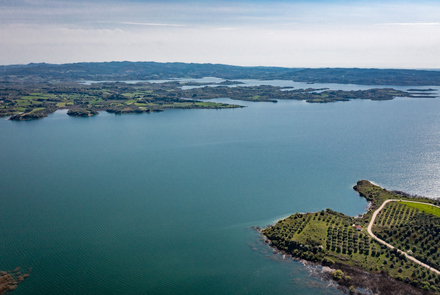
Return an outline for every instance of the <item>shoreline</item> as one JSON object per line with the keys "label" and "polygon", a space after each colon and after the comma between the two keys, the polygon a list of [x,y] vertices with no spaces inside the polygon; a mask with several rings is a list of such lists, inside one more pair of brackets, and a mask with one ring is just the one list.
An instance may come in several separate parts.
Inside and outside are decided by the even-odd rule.
{"label": "shoreline", "polygon": [[[420,270],[424,273],[423,263],[406,260],[408,255],[402,255],[397,245],[390,249],[376,241],[376,235],[371,236],[366,227],[371,227],[374,222],[373,213],[386,203],[395,203],[386,200],[392,199],[396,194],[380,187],[368,181],[361,180],[352,188],[368,201],[366,212],[356,217],[347,216],[329,209],[325,211],[310,213],[297,213],[279,221],[275,224],[259,230],[261,235],[265,237],[263,241],[283,257],[290,257],[297,261],[305,261],[315,266],[328,267],[334,271],[331,277],[340,287],[343,292],[363,292],[368,290],[385,294],[423,294],[422,287],[437,292],[436,281],[431,280],[426,286],[425,281],[416,277]],[[399,195],[399,199],[412,200],[421,200],[423,204],[437,205],[438,200],[422,198],[406,197]],[[350,242],[353,236],[355,241],[360,240],[359,246],[349,248],[345,238],[347,232]],[[344,233],[344,241],[334,242],[335,238],[342,239],[341,233]],[[401,266],[397,269],[392,265],[399,262]],[[342,273],[342,277],[335,277],[338,272]],[[437,272],[433,272],[428,277],[435,276]],[[420,216],[427,216],[422,212]],[[389,259],[394,263],[387,263]],[[327,274],[322,277],[328,279]],[[440,281],[440,274],[437,281]],[[405,293],[400,293],[403,289]],[[353,291],[360,288],[361,290]]]}
{"label": "shoreline", "polygon": [[[273,250],[273,254],[276,255],[282,256],[282,260],[290,259],[301,264],[309,271],[309,275],[319,277],[324,282],[329,282],[330,286],[345,293],[364,295],[379,294],[385,290],[389,292],[391,290],[401,289],[405,290],[409,286],[404,283],[396,280],[384,273],[378,274],[374,274],[357,267],[353,267],[343,264],[336,264],[331,267],[318,262],[315,262],[293,256],[290,254],[273,246],[267,238],[263,243],[268,245]],[[351,275],[350,285],[346,285],[342,284],[333,278],[333,273],[338,270],[342,270],[345,275]],[[404,294],[422,295],[424,293],[414,288],[411,290],[406,290],[410,292]],[[370,286],[377,286],[382,285],[378,294],[378,290],[374,291]],[[350,289],[351,285],[355,287],[357,293],[353,293]],[[260,231],[261,236],[265,237],[263,233]],[[385,294],[394,294],[392,293],[382,293]]]}

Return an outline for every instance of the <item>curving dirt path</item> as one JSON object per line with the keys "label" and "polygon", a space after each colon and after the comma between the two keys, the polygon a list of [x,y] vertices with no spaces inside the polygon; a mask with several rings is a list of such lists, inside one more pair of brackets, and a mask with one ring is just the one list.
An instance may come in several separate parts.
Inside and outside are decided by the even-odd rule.
{"label": "curving dirt path", "polygon": [[[402,201],[398,199],[390,199],[388,200],[387,200],[374,212],[370,222],[368,226],[367,230],[371,237],[375,239],[375,240],[391,249],[394,249],[395,247],[380,239],[375,235],[374,235],[372,231],[372,227],[376,218],[378,214],[384,207],[387,203],[395,201]],[[396,248],[399,253],[403,253],[407,258],[416,263],[440,275],[440,271],[434,268],[433,268],[426,264],[409,255],[405,252],[401,250]],[[420,202],[403,200],[406,202],[419,203],[423,204],[427,204],[427,203]],[[440,208],[440,206],[429,204],[430,205]]]}

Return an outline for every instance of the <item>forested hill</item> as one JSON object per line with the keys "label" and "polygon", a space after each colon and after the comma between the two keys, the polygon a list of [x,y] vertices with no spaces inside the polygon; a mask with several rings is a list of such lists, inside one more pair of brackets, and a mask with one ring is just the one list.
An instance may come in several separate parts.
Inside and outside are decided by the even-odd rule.
{"label": "forested hill", "polygon": [[40,82],[54,81],[99,80],[138,80],[155,79],[217,77],[227,79],[260,79],[264,80],[271,79],[292,80],[300,82],[323,83],[345,83],[371,85],[390,85],[415,86],[440,85],[440,71],[391,69],[329,68],[308,69],[304,68],[262,67],[245,67],[217,64],[173,63],[141,62],[125,62],[110,62],[59,64],[33,63],[26,65],[18,65],[0,66],[0,82]]}

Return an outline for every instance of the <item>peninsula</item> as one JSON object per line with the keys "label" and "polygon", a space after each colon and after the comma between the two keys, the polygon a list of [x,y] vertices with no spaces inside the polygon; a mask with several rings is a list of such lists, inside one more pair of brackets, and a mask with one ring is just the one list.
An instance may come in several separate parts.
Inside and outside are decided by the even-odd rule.
{"label": "peninsula", "polygon": [[167,109],[206,109],[239,108],[243,106],[229,104],[183,99],[180,92],[181,86],[178,82],[158,83],[150,83],[146,82],[134,84],[114,82],[108,83],[94,83],[90,85],[75,83],[0,83],[0,117],[10,116],[10,120],[27,120],[43,118],[59,109],[68,109],[67,115],[81,117],[97,115],[99,110],[117,114],[144,113],[157,112]]}
{"label": "peninsula", "polygon": [[357,288],[366,288],[382,294],[440,294],[440,199],[432,199],[411,195],[398,191],[389,191],[366,180],[360,180],[353,188],[370,203],[369,210],[361,216],[355,217],[347,216],[329,209],[314,213],[294,214],[261,231],[271,246],[286,254],[336,269],[331,275],[342,287],[355,294]]}

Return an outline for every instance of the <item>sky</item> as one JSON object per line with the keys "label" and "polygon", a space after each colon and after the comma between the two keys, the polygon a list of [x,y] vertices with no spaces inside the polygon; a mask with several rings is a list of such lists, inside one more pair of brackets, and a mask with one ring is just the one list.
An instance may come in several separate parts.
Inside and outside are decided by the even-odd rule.
{"label": "sky", "polygon": [[246,66],[319,67],[406,68],[440,69],[440,1],[370,0],[308,1],[286,0],[282,1],[252,0],[225,1],[121,0],[72,1],[54,0],[0,0],[0,65],[25,64],[32,62],[61,63],[113,61],[139,61],[217,63]]}

